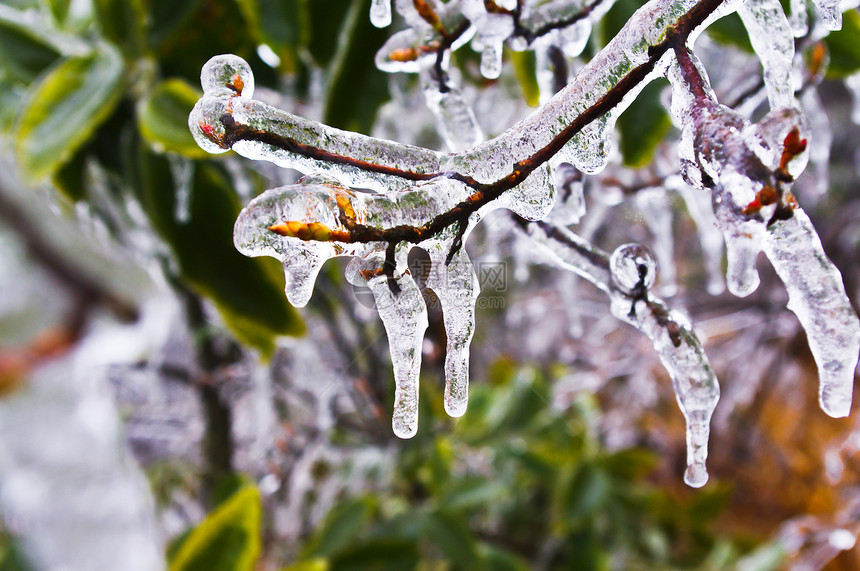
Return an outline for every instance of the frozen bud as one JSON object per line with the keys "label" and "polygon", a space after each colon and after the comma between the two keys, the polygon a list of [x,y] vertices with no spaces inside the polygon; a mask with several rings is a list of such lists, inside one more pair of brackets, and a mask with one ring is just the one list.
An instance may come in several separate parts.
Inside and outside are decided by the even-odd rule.
{"label": "frozen bud", "polygon": [[201,73],[201,84],[206,95],[213,96],[236,95],[249,99],[253,96],[254,88],[254,78],[250,66],[244,59],[232,54],[225,54],[212,57],[203,67]]}
{"label": "frozen bud", "polygon": [[609,264],[613,284],[618,290],[627,295],[634,295],[650,288],[656,279],[656,263],[652,253],[647,247],[639,244],[632,243],[620,246],[612,253]]}

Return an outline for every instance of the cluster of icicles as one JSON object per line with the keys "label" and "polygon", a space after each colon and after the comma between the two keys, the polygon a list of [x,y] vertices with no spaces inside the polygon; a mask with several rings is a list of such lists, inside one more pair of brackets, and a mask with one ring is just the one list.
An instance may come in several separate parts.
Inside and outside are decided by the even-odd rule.
{"label": "cluster of icicles", "polygon": [[[417,245],[429,254],[432,268],[427,283],[441,301],[447,335],[445,409],[453,417],[466,413],[469,347],[474,330],[478,280],[461,244],[486,212],[503,207],[532,222],[524,230],[562,266],[586,278],[608,294],[612,314],[648,335],[669,374],[687,424],[687,484],[704,486],[710,419],[719,397],[719,385],[701,344],[686,319],[649,293],[657,267],[648,250],[638,245],[623,245],[609,256],[566,228],[584,214],[581,173],[596,174],[606,165],[608,145],[615,119],[649,81],[663,75],[673,84],[672,112],[682,129],[680,153],[684,177],[693,186],[712,193],[716,219],[728,245],[728,288],[737,295],[748,295],[759,284],[753,261],[762,249],[788,288],[791,307],[805,329],[819,368],[821,405],[830,416],[846,416],[850,410],[854,371],[860,351],[860,322],[849,304],[839,272],[825,256],[819,238],[804,212],[797,206],[790,218],[772,222],[773,205],[765,205],[754,217],[744,210],[780,163],[784,141],[791,131],[805,133],[804,117],[795,109],[790,71],[793,54],[792,29],[777,0],[728,3],[701,26],[736,10],[741,15],[762,61],[772,113],[755,124],[717,102],[705,74],[690,51],[698,80],[668,52],[614,110],[583,128],[550,159],[518,185],[471,214],[462,229],[456,223],[417,244],[401,242],[394,245],[394,271],[384,269],[391,254],[388,242],[351,242],[346,221],[378,229],[422,225],[468,200],[476,191],[460,180],[491,184],[509,174],[511,167],[547,145],[575,118],[617,84],[631,70],[649,59],[648,50],[696,3],[691,0],[652,0],[637,12],[611,43],[580,70],[571,82],[535,112],[494,139],[484,141],[471,110],[449,85],[446,92],[429,80],[425,92],[451,150],[450,154],[338,130],[253,100],[254,78],[247,63],[232,54],[213,57],[202,69],[203,95],[188,120],[197,143],[212,154],[233,150],[244,156],[299,170],[306,175],[299,183],[266,191],[244,208],[235,225],[234,245],[247,256],[273,256],[284,263],[287,299],[299,308],[309,301],[316,277],[325,261],[336,256],[353,257],[345,273],[352,284],[370,287],[388,336],[396,386],[392,429],[402,439],[415,435],[418,422],[418,383],[427,309],[407,266],[408,251]],[[456,28],[465,17],[475,25],[485,75],[497,74],[502,40],[512,39],[511,15],[487,11],[482,0],[438,2],[398,0],[396,6],[410,28],[393,36],[376,59],[382,69],[431,73],[427,58],[390,57],[392,52],[408,48],[420,54],[422,46],[441,41],[440,30]],[[519,21],[528,23],[554,9],[568,16],[586,5],[576,2],[525,2]],[[536,41],[554,41],[577,48],[581,33],[588,36],[591,15]],[[391,21],[390,0],[373,0],[371,18],[377,26]],[[439,25],[430,25],[415,7],[429,2],[435,9]],[[794,156],[787,168],[795,176],[804,168],[808,150]],[[819,6],[827,23],[838,15],[838,5],[823,1]],[[265,136],[236,137],[236,127]],[[466,31],[457,42],[473,37]]]}

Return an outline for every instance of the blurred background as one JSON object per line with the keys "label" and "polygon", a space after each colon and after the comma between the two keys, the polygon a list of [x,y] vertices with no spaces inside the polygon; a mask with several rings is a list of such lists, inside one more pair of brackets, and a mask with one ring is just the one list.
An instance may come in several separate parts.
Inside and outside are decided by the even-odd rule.
{"label": "blurred background", "polygon": [[[431,323],[424,343],[418,436],[404,442],[391,431],[393,381],[385,333],[367,294],[344,281],[345,260],[327,262],[308,307],[297,311],[285,302],[281,267],[272,259],[244,258],[232,246],[232,225],[242,205],[267,188],[294,182],[300,174],[229,154],[212,157],[195,146],[186,119],[200,94],[199,69],[213,54],[236,53],[252,64],[258,99],[329,125],[438,149],[445,147],[416,75],[379,72],[373,57],[399,23],[380,31],[369,23],[370,0],[3,0],[0,4],[0,483],[0,570],[192,569],[321,571],[349,569],[859,569],[860,493],[857,473],[860,413],[835,421],[817,407],[817,370],[781,282],[762,259],[760,289],[744,300],[723,292],[721,238],[677,176],[677,132],[665,111],[665,82],[654,82],[621,118],[609,168],[584,180],[587,214],[574,230],[608,252],[630,240],[651,246],[661,267],[656,290],[672,308],[688,311],[723,386],[712,426],[708,485],[697,491],[684,486],[684,424],[667,375],[647,338],[610,315],[605,295],[571,274],[544,264],[507,214],[495,213],[474,232],[467,247],[482,280],[467,413],[453,420],[442,411],[445,335],[438,303],[426,291]],[[857,156],[860,16],[852,7],[841,31],[824,38],[820,29],[798,40],[801,102],[812,123],[812,161],[796,187],[856,308],[860,284],[860,201]],[[451,71],[487,136],[496,135],[533,110],[541,98],[534,51],[507,52],[499,80],[481,78],[478,55],[467,46],[451,54]],[[759,64],[735,16],[719,21],[696,43],[721,101],[735,103],[755,118],[763,114]],[[640,3],[618,0],[594,28],[583,56],[556,62],[556,74],[572,75],[615,34]]]}

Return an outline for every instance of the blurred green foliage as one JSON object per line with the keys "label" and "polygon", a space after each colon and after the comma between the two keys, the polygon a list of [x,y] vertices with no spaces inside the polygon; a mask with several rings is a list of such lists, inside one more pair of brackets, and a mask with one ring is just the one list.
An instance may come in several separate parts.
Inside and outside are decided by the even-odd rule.
{"label": "blurred green foliage", "polygon": [[[499,359],[485,380],[472,386],[469,413],[456,421],[443,413],[441,392],[429,382],[421,383],[421,430],[413,440],[402,442],[390,486],[381,491],[342,496],[311,535],[295,550],[299,557],[283,571],[404,570],[498,570],[525,571],[533,568],[592,570],[735,569],[743,559],[747,569],[761,571],[780,569],[786,554],[775,544],[757,544],[755,539],[733,538],[715,524],[730,500],[732,490],[716,481],[701,491],[679,494],[655,482],[656,454],[641,448],[605,450],[592,428],[601,410],[593,393],[581,392],[562,410],[553,405],[551,374]],[[257,546],[251,532],[259,532],[259,500],[249,483],[242,486],[173,549],[173,570],[198,568],[178,565],[177,561],[205,559],[217,551],[221,561],[240,561],[240,553],[252,553]],[[244,563],[207,567],[213,569],[248,570]]]}

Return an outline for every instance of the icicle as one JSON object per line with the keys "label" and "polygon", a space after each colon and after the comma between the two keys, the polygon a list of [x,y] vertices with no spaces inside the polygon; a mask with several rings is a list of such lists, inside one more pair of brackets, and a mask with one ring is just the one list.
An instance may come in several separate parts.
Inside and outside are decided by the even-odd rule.
{"label": "icicle", "polygon": [[711,200],[708,194],[694,190],[678,176],[666,180],[667,188],[672,188],[680,193],[687,207],[688,212],[696,225],[703,256],[703,261],[707,278],[707,291],[712,295],[717,295],[723,292],[726,288],[721,268],[724,243],[722,234],[716,227],[716,221],[711,206]]}
{"label": "icicle", "polygon": [[822,23],[827,30],[836,31],[842,29],[842,14],[840,4],[840,0],[813,0],[817,9],[817,13]]}
{"label": "icicle", "polygon": [[[401,438],[411,438],[416,434],[418,423],[418,386],[424,333],[428,325],[427,310],[418,286],[407,272],[397,278],[398,293],[393,292],[388,279],[381,271],[384,261],[384,254],[375,253],[364,259],[351,263],[347,271],[347,276],[352,285],[362,285],[363,281],[373,292],[377,310],[386,330],[395,378],[395,394],[392,424],[395,435]],[[364,275],[375,275],[367,280]],[[405,254],[405,249],[400,251]]]}
{"label": "icicle", "polygon": [[484,40],[484,45],[481,52],[481,58],[480,69],[482,76],[488,79],[495,79],[500,76],[502,67],[502,43],[501,39],[492,38]]}
{"label": "icicle", "polygon": [[829,416],[842,417],[849,415],[852,398],[854,373],[860,352],[860,322],[846,295],[839,271],[825,255],[819,238],[806,213],[797,207],[792,218],[772,224],[763,249],[785,285],[789,295],[788,307],[796,314],[806,332],[809,345],[818,366],[820,385],[820,405]]}
{"label": "icicle", "polygon": [[801,104],[810,124],[808,130],[810,141],[809,160],[812,171],[810,189],[813,193],[808,199],[816,200],[827,194],[829,187],[830,154],[833,138],[831,126],[822,102],[815,89],[804,90],[801,99]]}
{"label": "icicle", "polygon": [[392,20],[391,0],[372,0],[369,14],[372,25],[378,28],[384,28],[390,25]]}
{"label": "icicle", "polygon": [[674,258],[674,241],[672,223],[673,218],[670,204],[665,189],[659,188],[641,190],[636,195],[636,203],[654,237],[654,251],[661,269],[661,293],[666,296],[674,295],[677,290],[677,279]]}
{"label": "icicle", "polygon": [[562,163],[553,171],[558,197],[549,217],[552,221],[565,226],[578,223],[586,212],[586,206],[584,194],[584,178],[582,173],[572,165],[568,163]]}
{"label": "icicle", "polygon": [[851,120],[856,124],[860,125],[860,73],[856,73],[846,78],[844,83],[851,95],[852,101]]}
{"label": "icicle", "polygon": [[661,300],[651,297],[648,290],[656,278],[656,263],[647,248],[634,243],[621,246],[609,256],[565,228],[539,222],[528,225],[528,234],[549,253],[553,254],[560,266],[573,271],[591,282],[609,295],[612,314],[617,318],[636,327],[650,338],[664,366],[671,377],[677,400],[686,420],[687,468],[684,478],[686,483],[693,487],[702,487],[708,479],[706,465],[710,420],[719,398],[719,384],[702,346],[685,316],[666,307]]}
{"label": "icicle", "polygon": [[465,100],[459,89],[448,81],[444,92],[440,90],[438,79],[434,67],[424,67],[421,76],[426,103],[436,118],[439,129],[449,149],[454,152],[466,150],[478,144],[484,140],[484,136],[471,107]]}
{"label": "icicle", "polygon": [[446,412],[453,417],[459,417],[465,413],[468,399],[469,367],[469,347],[475,328],[475,306],[480,290],[476,274],[468,257],[463,249],[459,250],[446,265],[449,248],[448,244],[437,242],[425,247],[431,255],[431,271],[426,285],[435,292],[441,304],[447,340],[445,366],[445,385],[444,404]]}
{"label": "icicle", "polygon": [[190,207],[193,189],[194,163],[186,159],[172,155],[168,157],[169,167],[173,178],[176,183],[175,192],[174,217],[179,223],[184,224],[188,222],[190,218]]}
{"label": "icicle", "polygon": [[794,54],[794,38],[790,25],[778,0],[746,0],[737,3],[737,12],[746,27],[750,41],[762,64],[770,108],[789,106],[793,104],[793,90],[791,78],[791,71]]}
{"label": "icicle", "polygon": [[809,26],[806,0],[790,0],[790,8],[791,14],[789,20],[794,36],[798,38],[805,36],[808,32]]}
{"label": "icicle", "polygon": [[647,290],[655,281],[656,264],[647,249],[637,244],[619,246],[613,253],[609,262],[613,287],[610,297],[613,316],[637,327],[650,338],[671,378],[679,406],[686,419],[687,467],[683,480],[691,487],[702,487],[708,480],[706,465],[711,416],[719,398],[719,384],[699,341],[690,327],[686,317],[676,312],[670,312],[659,300],[649,299]]}

